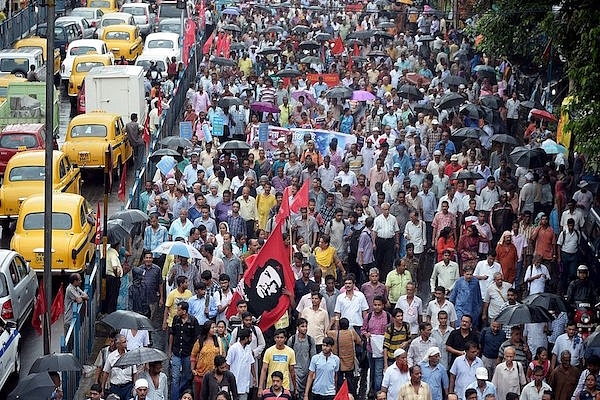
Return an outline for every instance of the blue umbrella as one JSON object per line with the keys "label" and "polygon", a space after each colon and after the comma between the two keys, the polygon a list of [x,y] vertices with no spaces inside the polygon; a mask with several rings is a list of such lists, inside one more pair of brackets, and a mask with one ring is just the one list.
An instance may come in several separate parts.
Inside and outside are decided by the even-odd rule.
{"label": "blue umbrella", "polygon": [[201,258],[202,256],[198,250],[192,246],[183,242],[175,241],[168,242],[164,242],[156,248],[151,251],[155,253],[170,254],[181,256],[188,258]]}
{"label": "blue umbrella", "polygon": [[226,8],[222,11],[222,14],[229,15],[239,16],[240,15],[240,11],[236,8],[230,7]]}

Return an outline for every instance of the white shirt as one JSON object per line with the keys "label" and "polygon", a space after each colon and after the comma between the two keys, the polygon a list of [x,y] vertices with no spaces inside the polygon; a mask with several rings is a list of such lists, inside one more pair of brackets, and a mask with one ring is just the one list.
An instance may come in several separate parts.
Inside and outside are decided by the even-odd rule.
{"label": "white shirt", "polygon": [[435,298],[428,303],[427,309],[425,314],[430,317],[430,321],[434,330],[439,328],[438,314],[441,310],[448,312],[448,321],[456,321],[457,317],[454,305],[446,299],[441,307]]}
{"label": "white shirt", "polygon": [[132,382],[132,378],[134,373],[135,373],[134,366],[125,367],[125,368],[118,367],[114,367],[114,365],[122,356],[118,350],[114,350],[107,356],[103,371],[110,374],[110,385],[122,385],[127,383]]}
{"label": "white shirt", "polygon": [[254,362],[254,358],[249,344],[244,347],[239,342],[235,342],[229,349],[227,354],[226,361],[229,366],[230,371],[235,375],[238,392],[238,394],[245,394],[249,393],[252,378],[251,371],[251,366]]}
{"label": "white shirt", "polygon": [[389,213],[387,219],[382,213],[374,219],[374,223],[373,230],[377,235],[378,238],[383,238],[385,239],[394,238],[396,232],[399,232],[399,227],[396,218]]}
{"label": "white shirt", "polygon": [[121,329],[120,333],[126,337],[127,341],[127,350],[130,351],[141,347],[145,347],[149,346],[149,332],[146,330],[138,330],[134,337],[132,330],[128,329]]}
{"label": "white shirt", "polygon": [[404,232],[404,236],[409,244],[411,242],[414,246],[414,253],[419,254],[423,253],[427,244],[426,232],[425,223],[421,219],[416,226],[411,220],[406,223]]}
{"label": "white shirt", "polygon": [[571,351],[571,365],[577,366],[582,358],[584,353],[583,343],[583,339],[577,334],[571,339],[568,338],[568,334],[564,333],[557,338],[554,346],[552,350],[552,354],[557,356],[557,360],[559,358],[562,351],[567,350]]}
{"label": "white shirt", "polygon": [[411,334],[419,334],[419,326],[418,317],[423,314],[422,301],[419,297],[415,296],[409,304],[406,294],[399,297],[396,306],[404,311],[404,322],[409,323],[411,332]]}
{"label": "white shirt", "polygon": [[400,387],[406,382],[408,382],[410,378],[410,375],[408,371],[405,373],[400,372],[396,363],[395,362],[387,368],[384,373],[382,383],[382,387],[387,388],[387,398],[392,399],[398,399],[398,395]]}
{"label": "white shirt", "polygon": [[363,317],[362,312],[368,310],[369,306],[363,293],[355,289],[351,298],[347,296],[347,293],[340,293],[336,300],[334,312],[339,314],[341,318],[346,318],[349,320],[350,326],[362,326],[363,322]]}
{"label": "white shirt", "polygon": [[478,357],[469,365],[464,354],[456,358],[450,370],[450,373],[456,376],[454,391],[457,395],[459,399],[464,400],[465,398],[465,390],[467,386],[476,380],[475,372],[478,367],[484,367],[482,360]]}
{"label": "white shirt", "polygon": [[527,268],[524,279],[525,283],[527,283],[527,280],[536,275],[541,275],[540,277],[529,282],[529,291],[530,295],[532,294],[543,293],[545,290],[545,285],[546,281],[550,279],[550,275],[547,267],[542,264],[538,265],[540,266],[531,265]]}
{"label": "white shirt", "polygon": [[478,262],[473,273],[473,276],[478,276],[480,275],[488,277],[484,280],[478,280],[480,288],[482,298],[484,298],[488,287],[493,281],[493,275],[497,272],[502,272],[500,264],[497,262],[495,262],[490,266],[487,259]]}

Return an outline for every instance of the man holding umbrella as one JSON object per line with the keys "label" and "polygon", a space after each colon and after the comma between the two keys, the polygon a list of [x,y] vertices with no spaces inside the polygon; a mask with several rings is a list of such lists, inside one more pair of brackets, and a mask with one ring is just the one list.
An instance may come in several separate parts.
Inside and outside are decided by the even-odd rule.
{"label": "man holding umbrella", "polygon": [[101,387],[105,388],[110,375],[110,384],[109,393],[116,394],[122,399],[128,398],[132,395],[133,383],[137,377],[137,372],[133,365],[124,368],[115,366],[116,362],[125,354],[127,347],[127,340],[125,336],[121,334],[117,334],[115,337],[116,350],[110,353],[107,358],[103,370],[101,382]]}

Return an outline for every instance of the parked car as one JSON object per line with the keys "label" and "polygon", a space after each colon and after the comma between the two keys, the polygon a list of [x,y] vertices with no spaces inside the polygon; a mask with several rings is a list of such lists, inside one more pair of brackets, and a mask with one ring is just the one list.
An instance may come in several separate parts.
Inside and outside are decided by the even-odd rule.
{"label": "parked car", "polygon": [[[41,49],[43,54],[43,60],[46,65],[48,65],[47,43],[47,39],[39,37],[32,36],[17,41],[13,47],[16,49],[27,48],[37,49]],[[56,48],[55,47],[53,60],[54,64],[54,72],[55,78],[60,76],[60,72],[61,58],[60,49]]]}
{"label": "parked car", "polygon": [[[45,150],[28,150],[16,154],[7,162],[3,183],[0,189],[0,220],[4,226],[8,226],[7,222],[17,218],[22,201],[28,196],[44,192],[45,168]],[[71,163],[66,154],[54,149],[53,156],[53,172],[52,183],[54,191],[80,194],[81,174],[79,167]]]}
{"label": "parked car", "polygon": [[[83,39],[83,33],[76,22],[69,21],[60,22],[55,24],[55,48],[60,49],[61,58],[64,58],[66,54],[66,48],[68,44],[74,40]],[[46,38],[47,36],[47,26],[46,22],[41,24],[38,24],[35,32],[35,36]]]}
{"label": "parked car", "polygon": [[143,47],[141,38],[138,27],[129,25],[115,25],[106,27],[104,30],[102,38],[106,43],[109,49],[113,52],[115,59],[119,60],[123,56],[129,63],[134,63],[136,59],[142,52]]}
{"label": "parked car", "polygon": [[[6,330],[6,321],[12,321],[20,330],[27,321],[28,322],[32,312],[38,288],[38,282],[36,274],[29,266],[22,256],[16,252],[1,248],[0,253],[0,333],[1,343],[6,343],[3,329]],[[6,363],[4,358],[0,362],[5,367],[0,369],[0,387],[2,386],[6,377],[1,370],[6,370],[8,366],[13,364]]]}
{"label": "parked car", "polygon": [[105,13],[100,21],[99,26],[96,32],[96,38],[102,38],[104,28],[108,26],[124,24],[128,25],[135,26],[135,22],[134,18],[131,14],[127,13],[117,12],[113,12],[109,13]]}
{"label": "parked car", "polygon": [[118,11],[119,7],[118,0],[87,0],[87,7],[94,8],[99,8],[105,13]]}
{"label": "parked car", "polygon": [[156,32],[158,33],[153,33],[147,36],[144,45],[143,53],[147,55],[151,55],[153,54],[158,56],[162,59],[167,59],[171,60],[174,56],[178,62],[181,60],[181,49],[179,46],[179,35],[174,33],[166,32]]}
{"label": "parked car", "polygon": [[155,20],[155,14],[152,12],[151,5],[147,3],[126,3],[121,7],[120,11],[133,15],[136,24],[140,29],[141,35],[144,37],[153,32],[154,32]]}
{"label": "parked car", "polygon": [[105,164],[105,152],[109,144],[112,149],[113,170],[122,171],[124,165],[132,156],[132,148],[129,142],[122,119],[118,114],[109,113],[101,111],[93,111],[73,118],[70,122],[62,149],[73,162],[77,162],[80,168],[87,169],[103,169]]}
{"label": "parked car", "polygon": [[26,78],[29,70],[32,65],[34,66],[40,80],[43,81],[45,80],[46,69],[43,56],[43,53],[41,49],[24,48],[22,49],[8,49],[0,50],[0,72],[9,73],[19,77]]}
{"label": "parked car", "polygon": [[104,41],[97,39],[82,39],[80,40],[76,40],[70,43],[68,47],[66,56],[61,65],[61,78],[65,86],[69,79],[73,66],[73,62],[76,57],[81,55],[92,54],[109,55],[114,63],[114,54],[108,49],[107,45]]}
{"label": "parked car", "polygon": [[84,17],[75,16],[69,15],[71,16],[63,16],[56,19],[56,23],[69,22],[73,22],[77,23],[82,32],[83,39],[92,39],[95,32],[96,28],[91,25]]}
{"label": "parked car", "polygon": [[99,66],[107,66],[113,64],[113,55],[112,52],[108,54],[89,54],[76,56],[73,62],[73,68],[69,80],[68,88],[67,89],[73,105],[75,105],[75,100],[81,88],[86,75],[93,68]]}
{"label": "parked car", "polygon": [[168,32],[175,33],[179,35],[182,33],[181,18],[177,17],[178,18],[163,18],[159,21],[157,31],[160,32]]}
{"label": "parked car", "polygon": [[74,16],[81,17],[85,18],[92,27],[97,28],[99,22],[104,14],[103,10],[97,7],[75,7],[71,12],[70,16]]}
{"label": "parked car", "polygon": [[167,73],[166,71],[167,67],[168,59],[157,54],[147,54],[144,51],[136,60],[135,65],[140,66],[144,69],[144,75],[150,67],[151,62],[155,62],[157,67],[161,74],[162,79],[167,79]]}
{"label": "parked car", "polygon": [[16,328],[16,324],[14,322],[6,321],[0,317],[0,343],[4,344],[2,353],[0,353],[0,365],[3,365],[0,369],[0,388],[4,387],[9,378],[14,374],[19,374],[21,364],[20,363],[20,341],[21,337],[19,332]]}
{"label": "parked car", "polygon": [[39,123],[35,124],[12,124],[5,127],[0,133],[0,175],[4,174],[7,165],[10,159],[16,154],[25,150],[44,149],[45,145],[46,130],[44,124]]}
{"label": "parked car", "polygon": [[[94,214],[85,198],[78,194],[53,192],[52,197],[53,206],[52,215],[53,219],[52,230],[52,273],[58,275],[68,275],[75,272],[82,272],[93,259],[94,255],[95,219]],[[43,248],[44,224],[44,207],[45,199],[43,194],[37,194],[28,197],[23,202],[19,211],[15,232],[10,244],[11,249],[17,250],[36,272],[43,272],[44,264]]]}

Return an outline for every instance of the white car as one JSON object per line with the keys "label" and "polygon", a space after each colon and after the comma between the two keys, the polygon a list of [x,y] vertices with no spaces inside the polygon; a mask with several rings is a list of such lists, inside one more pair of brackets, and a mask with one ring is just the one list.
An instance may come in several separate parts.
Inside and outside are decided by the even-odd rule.
{"label": "white car", "polygon": [[163,59],[167,57],[170,61],[174,56],[178,62],[181,61],[181,49],[179,43],[179,35],[171,32],[158,32],[156,33],[152,33],[147,36],[144,45],[143,54],[148,55],[154,55]]}
{"label": "white car", "polygon": [[102,17],[95,35],[98,38],[102,38],[103,32],[104,27],[113,25],[126,24],[136,26],[134,17],[131,14],[122,12],[112,12],[110,13],[105,13]]}
{"label": "white car", "polygon": [[100,8],[94,7],[77,7],[72,10],[70,16],[84,17],[88,21],[90,25],[96,28],[100,21],[104,13]]}
{"label": "white car", "polygon": [[162,56],[154,54],[146,54],[144,52],[136,59],[135,66],[141,66],[144,70],[144,74],[145,76],[152,63],[150,62],[155,62],[158,69],[161,73],[161,79],[167,79],[167,61],[166,56]]}
{"label": "white car", "polygon": [[120,11],[132,14],[134,18],[136,25],[140,28],[140,32],[143,37],[154,31],[155,20],[156,16],[152,11],[149,3],[126,3],[121,7]]}
{"label": "white car", "polygon": [[14,322],[8,322],[0,317],[0,343],[2,346],[0,349],[0,374],[0,388],[4,387],[7,381],[12,374],[18,374],[20,369],[19,343],[21,337]]}
{"label": "white car", "polygon": [[72,41],[69,45],[66,52],[66,56],[61,65],[61,78],[63,82],[68,81],[71,75],[74,60],[76,56],[95,53],[100,54],[109,54],[114,64],[114,55],[108,48],[105,42],[99,39],[81,39]]}
{"label": "white car", "polygon": [[78,16],[74,16],[70,15],[71,16],[67,16],[59,17],[56,22],[66,21],[67,22],[75,22],[79,27],[82,33],[84,39],[89,39],[93,38],[96,28],[90,24],[86,18]]}

